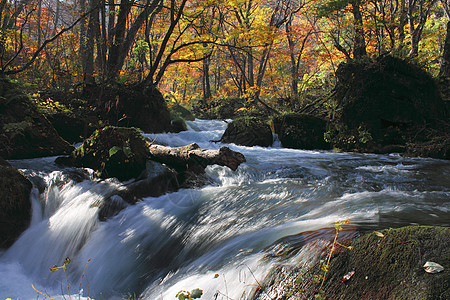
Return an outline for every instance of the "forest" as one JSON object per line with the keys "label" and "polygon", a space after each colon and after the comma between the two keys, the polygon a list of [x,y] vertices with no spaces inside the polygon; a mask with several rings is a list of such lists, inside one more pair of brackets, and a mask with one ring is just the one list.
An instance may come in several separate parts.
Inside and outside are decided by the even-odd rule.
{"label": "forest", "polygon": [[270,107],[287,105],[290,110],[303,106],[327,92],[334,86],[336,69],[341,62],[379,57],[387,54],[409,60],[435,77],[446,77],[450,75],[448,42],[449,0],[235,0],[231,1],[211,0],[188,1],[168,0],[84,0],[72,1],[50,0],[27,0],[13,1],[3,0],[0,5],[1,29],[0,64],[1,72],[40,89],[54,89],[66,92],[82,89],[90,85],[102,85],[118,82],[124,84],[144,83],[158,86],[167,101],[186,105],[214,99],[243,98]]}

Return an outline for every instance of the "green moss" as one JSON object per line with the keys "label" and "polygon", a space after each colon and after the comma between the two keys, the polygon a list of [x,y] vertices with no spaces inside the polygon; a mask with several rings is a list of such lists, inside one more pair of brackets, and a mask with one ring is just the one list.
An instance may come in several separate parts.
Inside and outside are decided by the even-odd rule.
{"label": "green moss", "polygon": [[[381,237],[374,233],[368,234],[352,241],[353,250],[338,255],[330,264],[330,274],[324,287],[328,299],[348,299],[352,297],[356,299],[366,298],[381,299],[447,299],[450,294],[450,265],[448,244],[450,244],[450,229],[442,227],[414,226],[409,226],[404,228],[384,230],[380,232],[385,236]],[[437,274],[429,274],[424,271],[423,264],[427,261],[434,261],[444,266],[445,271]],[[351,270],[355,270],[355,274],[347,284],[343,284],[341,280],[344,275]]]}
{"label": "green moss", "polygon": [[138,176],[145,170],[145,166],[148,155],[148,151],[147,144],[139,131],[134,128],[126,128],[120,127],[108,126],[100,130],[96,130],[89,138],[84,141],[82,145],[73,152],[76,166],[93,168],[99,177],[105,178],[110,177],[115,177],[121,180],[126,180]]}

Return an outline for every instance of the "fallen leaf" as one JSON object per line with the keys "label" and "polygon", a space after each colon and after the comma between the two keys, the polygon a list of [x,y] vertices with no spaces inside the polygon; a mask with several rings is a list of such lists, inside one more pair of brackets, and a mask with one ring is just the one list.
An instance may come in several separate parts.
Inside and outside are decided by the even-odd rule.
{"label": "fallen leaf", "polygon": [[436,273],[440,272],[444,270],[444,267],[437,263],[433,262],[426,262],[423,267],[427,273]]}
{"label": "fallen leaf", "polygon": [[375,235],[377,235],[379,237],[383,237],[386,236],[382,233],[377,231],[374,231]]}
{"label": "fallen leaf", "polygon": [[354,269],[353,271],[348,272],[347,274],[343,276],[342,282],[346,282],[346,281],[350,280],[350,279],[355,273]]}

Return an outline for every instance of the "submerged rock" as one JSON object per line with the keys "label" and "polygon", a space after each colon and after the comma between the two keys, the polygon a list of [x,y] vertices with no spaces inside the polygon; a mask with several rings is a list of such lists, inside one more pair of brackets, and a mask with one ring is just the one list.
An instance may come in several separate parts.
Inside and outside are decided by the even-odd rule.
{"label": "submerged rock", "polygon": [[99,204],[99,220],[104,221],[116,215],[123,209],[129,205],[137,203],[141,199],[145,197],[157,197],[170,192],[176,191],[180,187],[176,172],[170,168],[157,162],[151,161],[147,161],[145,174],[138,180],[125,185],[124,187],[115,194],[109,197]]}
{"label": "submerged rock", "polygon": [[19,237],[21,233],[27,229],[31,220],[31,210],[30,193],[32,188],[32,184],[26,177],[0,157],[0,248],[7,248],[12,245],[15,240]]}
{"label": "submerged rock", "polygon": [[318,149],[329,150],[331,145],[324,140],[324,134],[326,131],[327,122],[326,121],[316,117],[308,115],[296,114],[285,114],[287,115],[276,116],[273,120],[275,131],[277,133],[283,147],[289,148],[311,150]]}
{"label": "submerged rock", "polygon": [[255,117],[242,117],[234,120],[228,126],[220,140],[220,142],[227,143],[233,143],[237,145],[248,146],[258,146],[267,147],[272,145],[273,141],[273,137],[271,129],[269,125],[263,119]]}

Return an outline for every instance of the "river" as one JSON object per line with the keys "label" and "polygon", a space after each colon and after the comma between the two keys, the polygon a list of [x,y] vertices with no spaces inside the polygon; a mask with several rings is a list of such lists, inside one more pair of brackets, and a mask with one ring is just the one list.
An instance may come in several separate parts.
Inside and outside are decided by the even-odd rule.
{"label": "river", "polygon": [[[200,188],[182,190],[155,198],[149,197],[134,205],[127,207],[114,217],[104,222],[97,220],[98,208],[95,204],[123,184],[114,180],[81,179],[74,170],[60,168],[53,163],[56,157],[9,161],[34,181],[35,187],[32,194],[33,218],[30,226],[11,248],[0,253],[0,299],[46,299],[37,290],[55,299],[125,299],[129,295],[152,300],[173,299],[180,290],[203,289],[202,299],[244,299],[267,274],[277,260],[267,259],[268,255],[288,240],[295,240],[302,233],[315,231],[319,234],[303,234],[300,247],[331,237],[316,230],[332,226],[335,221],[350,219],[350,225],[360,232],[412,224],[450,226],[450,162],[435,159],[405,158],[395,154],[387,155],[340,153],[329,151],[303,151],[283,148],[276,142],[269,148],[228,145],[232,150],[241,152],[248,159],[234,172],[226,167],[209,166],[206,171],[210,183]],[[144,134],[146,138],[165,145],[180,146],[195,142],[204,148],[217,149],[224,144],[209,142],[220,138],[227,125],[224,121],[196,120],[188,123],[189,130],[176,134]],[[295,264],[309,259],[310,251],[300,252],[282,263]],[[50,267],[62,265],[67,256],[71,259],[66,272],[61,269],[50,273]]]}

